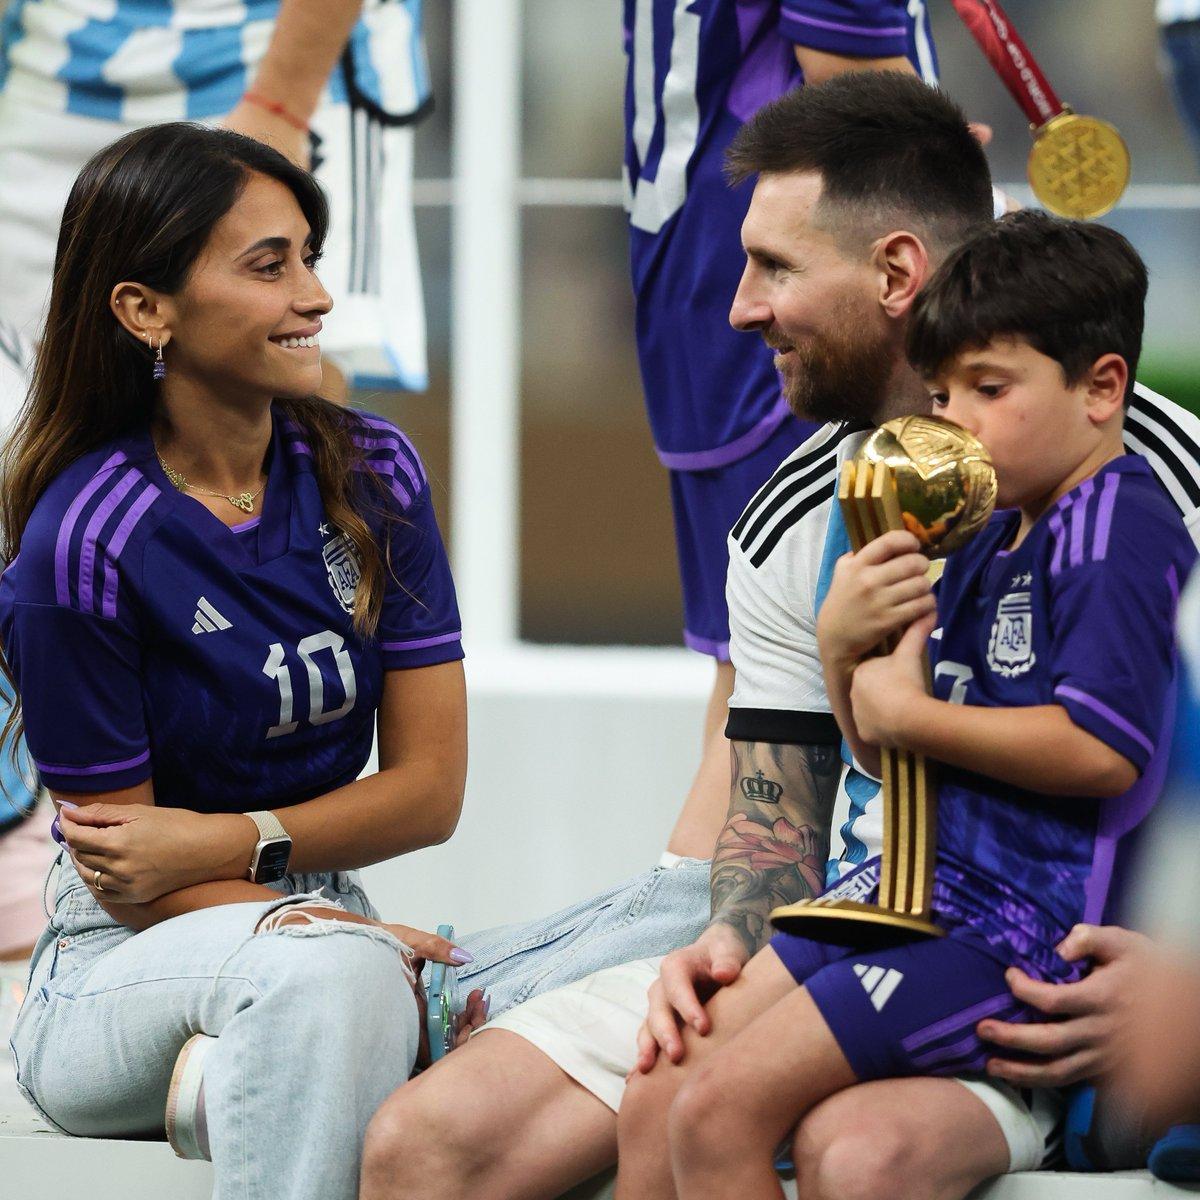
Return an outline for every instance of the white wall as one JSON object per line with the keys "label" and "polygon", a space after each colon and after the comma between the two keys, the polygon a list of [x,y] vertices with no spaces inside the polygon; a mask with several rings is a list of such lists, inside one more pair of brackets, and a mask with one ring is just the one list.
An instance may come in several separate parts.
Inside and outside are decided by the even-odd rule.
{"label": "white wall", "polygon": [[470,758],[465,808],[458,830],[449,843],[366,869],[364,876],[369,893],[386,918],[428,929],[449,921],[460,933],[548,913],[652,865],[660,854],[699,759],[703,714],[713,672],[709,660],[683,650],[548,648],[525,646],[509,651],[467,656]]}

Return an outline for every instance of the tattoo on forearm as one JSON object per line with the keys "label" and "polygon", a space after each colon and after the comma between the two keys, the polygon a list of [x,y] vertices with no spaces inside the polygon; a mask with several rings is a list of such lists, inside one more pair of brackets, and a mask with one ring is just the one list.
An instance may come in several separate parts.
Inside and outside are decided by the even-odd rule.
{"label": "tattoo on forearm", "polygon": [[716,848],[711,875],[712,922],[731,926],[752,955],[765,943],[770,933],[768,915],[773,908],[817,895],[823,889],[833,801],[841,766],[837,746],[733,742],[733,771],[730,812]]}

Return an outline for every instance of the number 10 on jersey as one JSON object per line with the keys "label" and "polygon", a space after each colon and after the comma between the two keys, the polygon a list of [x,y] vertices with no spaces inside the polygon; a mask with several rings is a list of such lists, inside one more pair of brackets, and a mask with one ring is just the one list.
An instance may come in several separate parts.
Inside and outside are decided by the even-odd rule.
{"label": "number 10 on jersey", "polygon": [[[329,629],[306,637],[296,644],[295,653],[303,667],[307,679],[309,696],[308,723],[314,727],[342,718],[354,708],[357,691],[353,663],[342,636]],[[272,643],[262,672],[276,681],[279,689],[280,710],[278,722],[269,728],[265,737],[270,739],[294,733],[301,723],[294,717],[293,670],[283,643]],[[318,652],[331,651],[345,694],[344,702],[337,708],[325,711],[324,683],[319,666],[315,659]]]}

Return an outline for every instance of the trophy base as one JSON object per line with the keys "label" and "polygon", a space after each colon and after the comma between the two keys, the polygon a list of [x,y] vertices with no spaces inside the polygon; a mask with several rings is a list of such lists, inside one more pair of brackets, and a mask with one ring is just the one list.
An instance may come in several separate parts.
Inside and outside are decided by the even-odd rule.
{"label": "trophy base", "polygon": [[768,917],[776,929],[805,937],[811,930],[811,922],[854,922],[882,927],[925,936],[942,937],[946,932],[925,917],[899,912],[876,905],[842,899],[827,901],[804,901],[777,908]]}

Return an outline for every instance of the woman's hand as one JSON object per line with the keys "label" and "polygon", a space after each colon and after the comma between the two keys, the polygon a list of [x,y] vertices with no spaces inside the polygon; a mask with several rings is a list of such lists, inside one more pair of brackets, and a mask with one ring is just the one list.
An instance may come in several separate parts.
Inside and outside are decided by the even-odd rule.
{"label": "woman's hand", "polygon": [[80,877],[97,899],[107,903],[144,903],[197,883],[245,877],[258,835],[252,821],[239,814],[201,814],[189,810],[138,804],[96,804],[77,807],[62,803],[58,824]]}
{"label": "woman's hand", "polygon": [[936,602],[926,575],[929,562],[919,551],[917,537],[905,531],[891,531],[873,540],[856,553],[842,556],[837,562],[828,594],[821,606],[817,625],[818,643],[824,663],[844,668],[855,664],[873,651],[887,635],[901,631],[917,619],[936,613]]}
{"label": "woman's hand", "polygon": [[906,721],[913,720],[916,709],[930,699],[926,691],[924,653],[929,636],[936,624],[936,613],[931,613],[910,625],[891,654],[864,660],[853,670],[850,697],[854,721],[859,736],[870,745],[886,749],[901,746],[903,742],[902,732]]}

